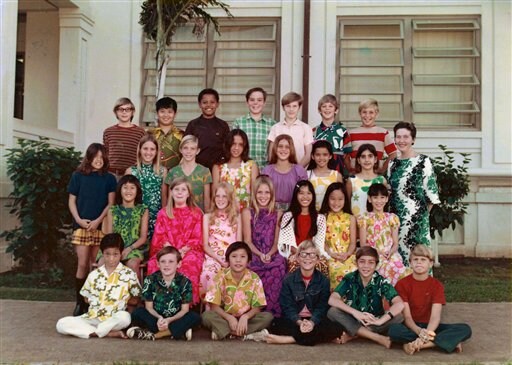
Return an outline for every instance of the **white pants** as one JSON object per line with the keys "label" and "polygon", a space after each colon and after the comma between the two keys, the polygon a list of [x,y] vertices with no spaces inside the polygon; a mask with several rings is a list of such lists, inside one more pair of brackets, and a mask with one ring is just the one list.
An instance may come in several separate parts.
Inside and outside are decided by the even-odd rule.
{"label": "white pants", "polygon": [[93,332],[99,337],[105,337],[111,331],[118,331],[128,327],[131,321],[131,315],[126,311],[118,311],[111,317],[103,321],[96,318],[91,319],[87,318],[69,316],[59,319],[56,325],[56,329],[58,333],[66,335],[72,335],[81,338],[88,339]]}

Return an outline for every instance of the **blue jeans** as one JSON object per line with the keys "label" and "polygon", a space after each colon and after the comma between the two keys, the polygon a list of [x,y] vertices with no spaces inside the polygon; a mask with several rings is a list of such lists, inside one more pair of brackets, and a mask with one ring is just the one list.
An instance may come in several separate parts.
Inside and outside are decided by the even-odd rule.
{"label": "blue jeans", "polygon": [[[168,328],[174,339],[184,339],[186,331],[200,324],[201,320],[200,316],[195,312],[189,311],[181,318],[169,324]],[[158,319],[151,314],[146,308],[139,307],[133,311],[131,315],[132,319],[132,326],[138,326],[149,329],[151,332],[155,333],[159,332],[157,324]]]}

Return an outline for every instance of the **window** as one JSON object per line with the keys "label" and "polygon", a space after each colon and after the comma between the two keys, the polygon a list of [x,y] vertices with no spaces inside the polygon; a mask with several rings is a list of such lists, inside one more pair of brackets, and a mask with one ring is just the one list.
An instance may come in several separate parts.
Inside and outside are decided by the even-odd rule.
{"label": "window", "polygon": [[[170,58],[166,79],[165,95],[175,98],[178,103],[178,114],[175,122],[178,127],[184,129],[189,121],[199,116],[200,112],[197,105],[197,95],[203,88],[212,87],[220,93],[221,103],[216,115],[229,122],[239,116],[247,113],[247,107],[245,103],[245,94],[248,89],[259,86],[265,89],[268,94],[265,113],[275,118],[279,111],[275,100],[278,95],[279,55],[278,51],[279,25],[277,20],[246,20],[238,19],[219,20],[221,36],[217,34],[212,25],[207,29],[203,38],[196,38],[192,33],[193,24],[179,28],[168,51]],[[154,121],[155,109],[156,68],[155,57],[156,48],[154,42],[148,40],[144,65],[146,74],[144,90],[143,122],[148,125]]]}
{"label": "window", "polygon": [[480,124],[480,31],[478,18],[465,19],[459,18],[401,18],[397,19],[385,18],[356,18],[352,17],[339,19],[338,66],[337,85],[340,102],[340,118],[351,127],[359,125],[358,106],[360,101],[372,97],[379,101],[380,109],[379,123],[389,129],[398,121],[412,121],[422,127],[435,130],[446,129],[478,129]]}

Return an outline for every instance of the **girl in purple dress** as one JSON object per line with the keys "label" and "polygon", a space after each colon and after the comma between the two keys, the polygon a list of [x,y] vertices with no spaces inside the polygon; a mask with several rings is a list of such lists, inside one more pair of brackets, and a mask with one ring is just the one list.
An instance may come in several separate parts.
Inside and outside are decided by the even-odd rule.
{"label": "girl in purple dress", "polygon": [[277,242],[279,230],[278,222],[280,221],[282,213],[275,209],[275,200],[274,189],[272,181],[268,176],[259,176],[254,183],[254,188],[251,194],[251,206],[242,212],[243,237],[250,247],[253,253],[253,258],[249,266],[261,278],[265,293],[267,304],[266,310],[270,312],[276,317],[280,317],[281,313],[279,302],[279,295],[281,290],[282,282],[286,273],[286,259],[278,253]]}

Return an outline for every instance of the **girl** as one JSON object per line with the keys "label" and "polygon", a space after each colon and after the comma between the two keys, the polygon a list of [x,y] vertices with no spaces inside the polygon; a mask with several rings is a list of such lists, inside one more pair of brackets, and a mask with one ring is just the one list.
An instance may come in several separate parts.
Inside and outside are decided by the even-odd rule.
{"label": "girl", "polygon": [[259,174],[259,170],[257,165],[253,160],[249,160],[249,149],[248,138],[245,132],[240,129],[234,129],[228,133],[224,147],[224,152],[228,162],[215,166],[212,171],[213,177],[213,186],[214,190],[221,181],[226,182],[234,186],[236,197],[238,201],[240,212],[249,206],[251,191],[251,186],[256,178]]}
{"label": "girl", "polygon": [[110,206],[114,203],[116,184],[115,176],[108,173],[109,163],[104,145],[97,143],[93,143],[87,149],[85,156],[80,165],[72,175],[68,188],[69,197],[68,206],[73,218],[73,232],[71,242],[75,248],[78,260],[75,282],[76,296],[76,305],[73,315],[77,316],[85,313],[87,305],[80,293],[81,289],[85,282],[91,265],[95,261],[103,235],[100,225],[106,216]]}
{"label": "girl", "polygon": [[160,157],[159,146],[155,138],[152,134],[146,134],[141,139],[138,145],[137,154],[137,164],[127,169],[125,174],[130,174],[136,177],[139,181],[142,188],[143,196],[142,194],[143,202],[148,208],[149,212],[148,235],[148,241],[150,242],[152,237],[158,211],[165,205],[167,198],[167,190],[163,180],[167,172],[163,166],[160,166]]}
{"label": "girl", "polygon": [[196,163],[196,157],[199,153],[198,140],[194,135],[186,135],[181,141],[179,148],[182,158],[179,165],[170,170],[165,180],[166,185],[170,185],[175,178],[182,177],[186,177],[190,183],[195,204],[204,211],[209,211],[210,199],[210,192],[212,180],[212,177],[209,169],[202,165]]}
{"label": "girl", "polygon": [[309,164],[309,169],[308,178],[315,188],[316,198],[316,209],[320,210],[327,187],[334,182],[342,182],[342,176],[339,172],[332,169],[330,165],[334,163],[331,143],[322,139],[313,144],[311,156],[312,160]]}
{"label": "girl", "polygon": [[278,318],[281,314],[281,310],[279,300],[282,282],[286,274],[286,260],[282,256],[278,254],[277,243],[279,233],[278,224],[281,218],[282,212],[275,210],[275,198],[272,180],[267,176],[259,176],[254,183],[254,187],[251,194],[251,207],[242,211],[243,233],[244,240],[249,246],[254,255],[249,267],[258,274],[262,281],[265,293],[267,304],[266,310],[270,312]]}
{"label": "girl", "polygon": [[302,166],[297,164],[297,161],[293,139],[288,135],[283,134],[276,137],[272,147],[270,164],[262,170],[262,174],[267,175],[271,178],[275,189],[276,208],[282,211],[286,211],[290,205],[295,185],[299,180],[307,180],[307,175],[306,171]]}
{"label": "girl", "polygon": [[296,184],[289,210],[283,216],[278,241],[278,247],[280,254],[288,260],[288,271],[291,272],[298,268],[297,258],[296,256],[297,248],[304,240],[312,240],[320,253],[320,259],[317,264],[317,269],[328,277],[328,268],[326,260],[331,258],[324,249],[326,226],[325,216],[316,212],[315,205],[315,192],[312,184],[307,180],[301,180]]}
{"label": "girl", "polygon": [[362,144],[357,151],[355,162],[356,174],[350,177],[347,183],[347,193],[351,200],[352,214],[357,217],[360,216],[366,212],[367,198],[367,193],[370,186],[378,183],[387,185],[386,179],[376,173],[379,163],[375,146],[371,144]]}
{"label": "girl", "polygon": [[205,260],[203,264],[200,282],[200,294],[203,298],[216,275],[221,268],[227,268],[228,264],[225,259],[225,253],[230,244],[234,242],[242,240],[242,224],[233,187],[227,183],[221,182],[214,190],[212,201],[213,208],[211,213],[205,214],[203,218],[203,247],[205,254]]}
{"label": "girl", "polygon": [[399,219],[394,213],[384,212],[389,198],[389,192],[386,186],[382,184],[374,184],[369,187],[368,195],[367,212],[358,218],[359,234],[361,247],[366,246],[370,246],[376,249],[379,255],[379,263],[377,267],[379,274],[388,279],[393,286],[402,278],[411,273],[409,269],[403,264],[402,258],[398,252],[398,233],[400,224]]}
{"label": "girl", "polygon": [[[121,254],[121,261],[138,275],[140,282],[141,278],[139,267],[144,257],[145,245],[147,241],[148,227],[148,210],[142,201],[142,191],[140,183],[136,177],[132,175],[125,175],[119,181],[116,189],[115,200],[115,205],[110,208],[107,215],[107,226],[106,233],[118,233],[122,236],[124,244],[124,248]],[[103,259],[100,254],[99,261],[99,265],[103,265]]]}
{"label": "girl", "polygon": [[341,281],[345,275],[357,269],[354,253],[356,249],[356,219],[351,215],[350,202],[347,197],[345,185],[339,182],[335,182],[328,187],[319,213],[326,215],[326,231],[325,250],[332,258],[328,261],[330,285],[332,291]]}
{"label": "girl", "polygon": [[199,303],[199,281],[204,259],[201,224],[202,222],[202,212],[194,203],[191,186],[186,177],[178,177],[171,182],[167,206],[159,211],[155,226],[155,230],[151,244],[150,251],[150,259],[148,262],[148,275],[158,270],[156,256],[159,250],[165,246],[172,246],[178,249],[183,257],[178,272],[183,274],[192,282],[193,290],[193,304]]}

